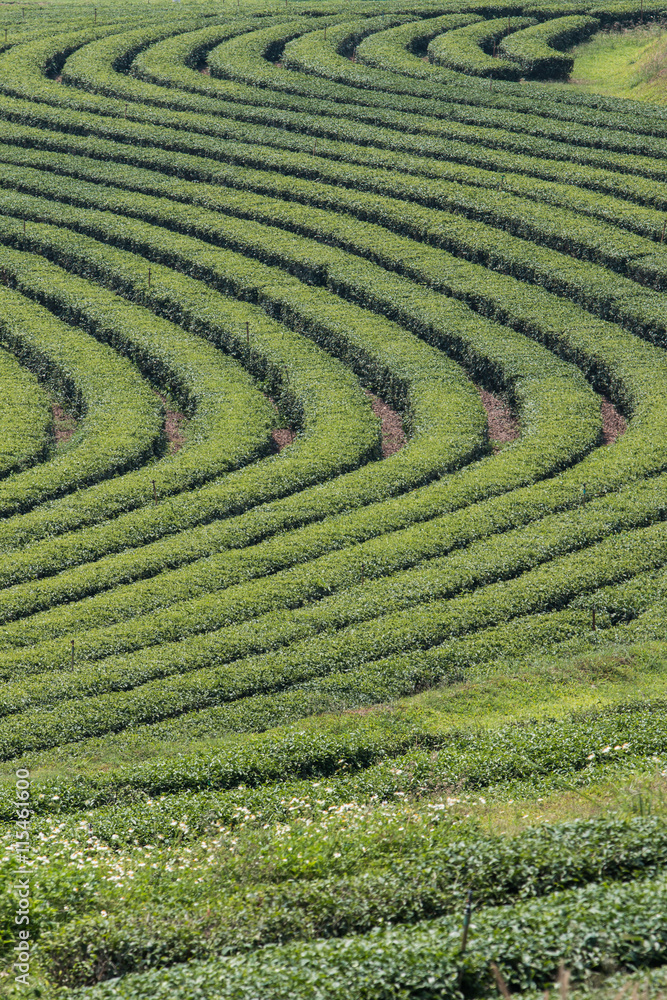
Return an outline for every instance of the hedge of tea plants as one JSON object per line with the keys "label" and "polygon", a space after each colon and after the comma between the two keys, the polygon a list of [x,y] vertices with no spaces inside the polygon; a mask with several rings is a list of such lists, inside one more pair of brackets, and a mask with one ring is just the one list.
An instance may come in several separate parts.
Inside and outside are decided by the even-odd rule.
{"label": "hedge of tea plants", "polygon": [[[594,819],[501,834],[483,832],[453,807],[487,790],[584,784],[663,763],[667,747],[663,702],[642,699],[523,725],[447,730],[416,709],[388,716],[373,707],[464,681],[473,668],[597,644],[663,640],[667,604],[667,117],[661,106],[582,93],[568,83],[574,47],[595,33],[663,21],[665,0],[483,4],[458,0],[325,0],[88,4],[74,0],[39,7],[6,5],[0,14],[0,749],[4,775],[37,767],[29,805],[35,848],[31,934],[37,987],[64,996],[397,1000],[484,996],[493,991],[492,960],[514,991],[546,987],[564,962],[574,976],[667,963],[663,828],[659,820]],[[12,873],[13,785],[0,785],[2,874]],[[11,888],[2,888],[0,946],[10,969],[14,936]],[[470,948],[460,953],[461,911],[469,888],[476,894]],[[78,776],[60,761],[86,759]]]}

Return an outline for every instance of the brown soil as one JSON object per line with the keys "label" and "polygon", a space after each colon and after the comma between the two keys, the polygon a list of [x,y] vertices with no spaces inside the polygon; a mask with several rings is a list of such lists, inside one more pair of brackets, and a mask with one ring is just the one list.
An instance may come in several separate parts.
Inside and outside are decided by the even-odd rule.
{"label": "brown soil", "polygon": [[210,76],[210,68],[207,66],[205,66],[201,68],[200,67],[199,71],[202,75],[209,76]]}
{"label": "brown soil", "polygon": [[386,458],[396,453],[405,445],[406,441],[401,415],[382,400],[366,390],[366,394],[373,400],[372,409],[381,421],[382,447],[382,456]]}
{"label": "brown soil", "polygon": [[186,420],[185,415],[177,411],[171,411],[167,410],[165,413],[165,431],[169,447],[170,455],[175,453],[185,444],[185,437],[183,431],[183,424]]}
{"label": "brown soil", "polygon": [[273,430],[271,435],[279,452],[289,445],[292,444],[296,436],[295,432],[289,428],[279,428]]}
{"label": "brown soil", "polygon": [[[484,407],[487,413],[490,440],[496,445],[516,440],[520,434],[520,426],[518,420],[512,414],[506,403],[500,398],[482,389],[478,389]],[[603,441],[605,445],[613,444],[618,437],[625,433],[627,426],[626,420],[607,398],[602,396],[601,409],[603,432]]]}
{"label": "brown soil", "polygon": [[[520,434],[520,424],[503,399],[485,390],[478,387],[482,403],[487,413],[489,438],[495,446],[516,440]],[[496,446],[494,450],[500,450]]]}
{"label": "brown soil", "polygon": [[167,401],[165,397],[161,395],[159,397],[165,408],[165,432],[168,444],[168,448],[169,454],[175,454],[185,444],[184,425],[187,421],[186,416],[181,412],[167,409]]}
{"label": "brown soil", "polygon": [[53,403],[51,407],[53,418],[53,429],[56,446],[64,444],[70,440],[76,429],[77,425],[77,421],[72,415],[67,413],[58,403]]}
{"label": "brown soil", "polygon": [[[279,452],[289,445],[292,444],[296,437],[296,432],[290,428],[276,428],[271,431],[271,436],[276,446],[276,450]],[[273,399],[269,396],[266,397],[274,408],[278,413],[278,408]]]}
{"label": "brown soil", "polygon": [[603,396],[601,406],[604,445],[608,445],[614,443],[618,437],[625,433],[627,426],[627,422],[619,412],[607,398]]}

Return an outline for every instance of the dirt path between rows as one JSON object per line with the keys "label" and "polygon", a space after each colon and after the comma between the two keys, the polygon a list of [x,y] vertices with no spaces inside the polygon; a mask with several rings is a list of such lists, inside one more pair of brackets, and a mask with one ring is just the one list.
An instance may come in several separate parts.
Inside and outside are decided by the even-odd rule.
{"label": "dirt path between rows", "polygon": [[158,394],[158,397],[162,403],[165,411],[164,420],[164,427],[168,445],[168,450],[169,454],[176,454],[185,443],[184,425],[187,421],[186,415],[179,411],[169,409],[167,398]]}
{"label": "dirt path between rows", "polygon": [[399,451],[406,444],[406,437],[404,432],[402,415],[377,396],[366,390],[366,394],[372,401],[372,409],[381,422],[382,456],[387,458]]}
{"label": "dirt path between rows", "polygon": [[[369,390],[365,390],[367,395],[371,400],[372,409],[381,422],[382,457],[386,458],[398,452],[406,443],[406,438],[403,428],[402,416],[381,399],[373,394]],[[271,434],[279,452],[294,441],[296,434],[292,428],[275,428]],[[279,412],[273,399],[267,396],[273,407]]]}
{"label": "dirt path between rows", "polygon": [[[286,447],[293,443],[296,437],[296,432],[292,429],[288,427],[274,428],[271,432],[271,436],[279,453]],[[271,396],[266,395],[265,397],[270,403],[274,410],[279,414],[279,410],[274,400]]]}
{"label": "dirt path between rows", "polygon": [[271,436],[276,445],[278,453],[295,441],[296,434],[291,428],[276,428],[271,432]]}
{"label": "dirt path between rows", "polygon": [[75,417],[70,414],[58,403],[52,403],[51,408],[53,416],[53,431],[56,447],[67,443],[73,435],[77,427],[77,421]]}
{"label": "dirt path between rows", "polygon": [[520,435],[520,427],[518,419],[514,416],[508,404],[499,396],[493,394],[477,386],[482,403],[487,415],[489,438],[493,444],[496,452],[500,450],[500,445],[516,440]]}
{"label": "dirt path between rows", "polygon": [[[487,416],[489,436],[496,452],[500,450],[500,446],[515,440],[520,436],[520,424],[508,405],[501,397],[477,387]],[[403,427],[403,416],[367,389],[366,394],[372,401],[372,409],[381,422],[382,457],[387,458],[404,448],[407,439]],[[627,422],[609,400],[603,397],[601,405],[604,445],[610,445],[627,430]],[[182,412],[166,409],[166,398],[159,396],[165,408],[165,429],[170,454],[176,453],[185,443],[183,423],[187,420]],[[58,405],[54,403],[54,432],[58,443],[68,441],[74,432],[77,424]],[[294,442],[297,433],[289,427],[273,428],[271,435],[278,453]],[[267,396],[277,413],[278,409],[272,398]]]}
{"label": "dirt path between rows", "polygon": [[605,445],[609,445],[615,442],[619,436],[623,435],[627,429],[627,421],[606,397],[602,396],[601,410],[603,430],[603,439]]}
{"label": "dirt path between rows", "polygon": [[[482,402],[487,414],[489,433],[489,438],[496,446],[494,450],[499,451],[498,445],[516,440],[520,434],[520,425],[518,419],[512,413],[504,399],[478,387]],[[601,396],[601,409],[603,436],[604,446],[612,444],[627,430],[627,421],[606,397]]]}

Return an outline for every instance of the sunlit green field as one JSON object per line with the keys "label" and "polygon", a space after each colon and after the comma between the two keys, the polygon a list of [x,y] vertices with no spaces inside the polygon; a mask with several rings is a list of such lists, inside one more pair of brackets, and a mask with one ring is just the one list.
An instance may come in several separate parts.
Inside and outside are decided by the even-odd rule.
{"label": "sunlit green field", "polygon": [[667,102],[667,28],[660,22],[618,31],[603,31],[598,33],[589,41],[575,48],[575,62],[568,86],[590,93],[598,93],[610,96],[662,103]]}
{"label": "sunlit green field", "polygon": [[481,0],[72,0],[0,3],[0,997],[6,1000],[489,1000],[663,1000],[667,998],[667,118],[664,106],[665,0],[530,0],[494,5]]}

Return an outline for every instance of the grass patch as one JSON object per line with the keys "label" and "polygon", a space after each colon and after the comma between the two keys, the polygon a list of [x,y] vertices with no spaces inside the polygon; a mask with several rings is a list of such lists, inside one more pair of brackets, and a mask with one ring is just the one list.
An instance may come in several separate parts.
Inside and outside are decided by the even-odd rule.
{"label": "grass patch", "polygon": [[[667,815],[667,772],[664,758],[645,751],[611,760],[598,751],[600,765],[577,770],[555,760],[549,772],[479,783],[426,780],[429,754],[418,751],[357,771],[344,767],[332,775],[283,783],[170,795],[141,793],[135,799],[34,819],[33,835],[40,838],[43,861],[34,877],[36,955],[32,974],[44,997],[64,996],[53,983],[93,983],[99,975],[121,974],[245,951],[251,939],[258,945],[364,934],[387,918],[408,933],[415,922],[460,913],[465,889],[447,875],[449,858],[462,852],[479,867],[478,852],[498,851],[502,861],[514,839],[526,834],[529,855],[533,836],[559,839],[557,827],[572,820],[592,821],[591,834],[604,823],[653,823],[657,831]],[[517,733],[533,732],[534,746],[554,755],[548,744],[562,720],[612,706],[629,709],[640,699],[654,702],[667,696],[667,643],[649,642],[626,647],[608,644],[477,666],[462,680],[391,704],[311,716],[265,734],[278,741],[290,733],[343,733],[413,722],[425,732],[446,735],[440,749],[446,754],[477,734],[503,756]],[[49,778],[95,777],[124,764],[166,760],[199,750],[212,755],[257,738],[248,733],[192,743],[183,727],[181,739],[159,739],[169,728],[159,725],[53,749],[29,760],[36,792]],[[605,975],[580,986],[581,1000],[611,996]],[[510,876],[502,903],[512,910],[523,881]],[[480,883],[476,891],[478,920],[494,902]],[[6,865],[11,825],[0,825],[0,852]],[[545,854],[544,879],[562,869]],[[9,927],[13,913],[9,896],[0,914]],[[658,997],[660,980],[657,973],[646,996]],[[12,775],[15,765],[2,765],[3,783]],[[591,746],[599,747],[602,733],[591,733]],[[581,868],[585,882],[595,881],[595,874]],[[618,892],[630,876],[618,876]],[[0,996],[8,985],[0,972]],[[600,874],[600,893],[609,888]],[[633,716],[641,730],[644,717]]]}
{"label": "grass patch", "polygon": [[[373,720],[405,718],[438,734],[469,729],[491,729],[516,721],[563,717],[574,712],[598,709],[625,702],[667,698],[667,643],[655,641],[624,647],[610,645],[571,654],[538,655],[514,661],[500,660],[471,669],[464,680],[434,688],[390,704],[369,706],[293,719],[296,730],[317,733],[323,729],[332,732],[350,731]],[[0,764],[0,784],[13,783],[16,767],[29,767],[34,781],[38,783],[57,777],[94,776],[127,764],[162,760],[199,752],[213,756],[253,736],[230,731],[215,738],[193,739],[198,713],[191,713],[176,721],[139,727],[116,734],[76,741]]]}
{"label": "grass patch", "polygon": [[575,61],[569,82],[563,86],[573,87],[587,93],[599,93],[607,96],[659,103],[667,103],[667,26],[662,23],[652,23],[631,28],[598,32],[590,40],[574,48]]}

